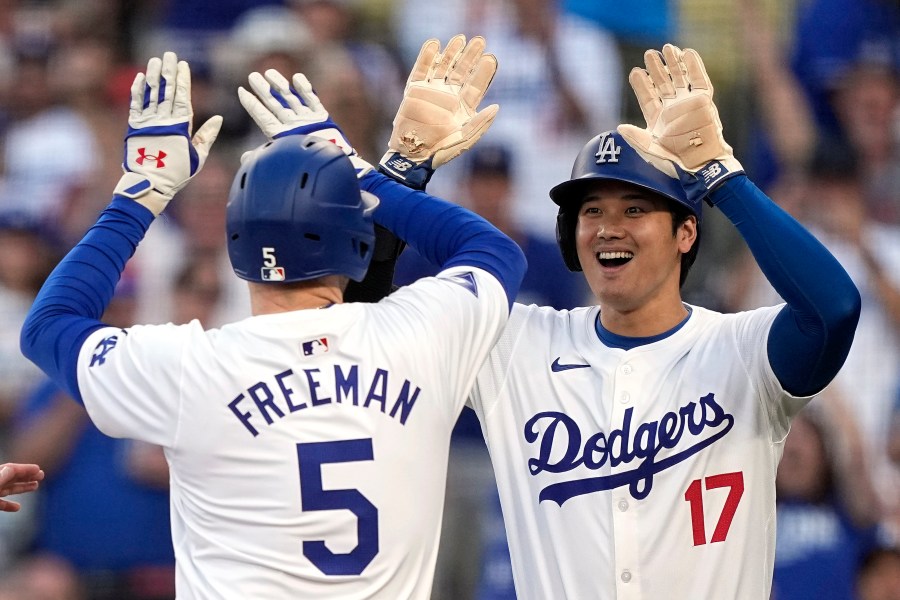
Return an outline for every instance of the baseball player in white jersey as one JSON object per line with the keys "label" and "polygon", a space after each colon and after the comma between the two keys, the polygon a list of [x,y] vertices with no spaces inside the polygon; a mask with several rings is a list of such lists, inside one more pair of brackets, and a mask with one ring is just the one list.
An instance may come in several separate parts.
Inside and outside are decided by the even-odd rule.
{"label": "baseball player in white jersey", "polygon": [[[521,599],[737,599],[768,600],[775,547],[775,474],[792,416],[834,377],[847,355],[859,316],[860,295],[842,267],[815,238],[751,183],[724,138],[706,70],[698,53],[668,45],[645,53],[646,69],[634,68],[629,78],[648,124],[644,130],[627,124],[592,138],[576,159],[571,179],[549,192],[559,209],[557,236],[567,267],[584,274],[599,304],[570,311],[515,304],[504,332],[478,376],[471,402],[481,421],[495,471],[510,548],[516,592]],[[734,223],[785,304],[737,314],[722,314],[682,302],[680,288],[698,251],[703,201],[720,210]]]}
{"label": "baseball player in white jersey", "polygon": [[[792,416],[837,373],[849,349],[859,314],[859,294],[842,267],[811,235],[752,184],[724,140],[705,67],[696,51],[667,46],[645,54],[646,69],[634,69],[629,77],[647,121],[647,129],[626,125],[592,138],[576,160],[571,178],[549,193],[559,206],[558,239],[568,267],[583,271],[599,305],[570,311],[515,305],[503,335],[479,375],[473,396],[494,464],[508,536],[516,588],[519,598],[671,599],[769,599],[775,547],[775,474]],[[788,302],[784,305],[727,315],[683,303],[679,289],[698,250],[702,200],[722,211],[741,233],[770,282]]]}
{"label": "baseball player in white jersey", "polygon": [[[191,137],[190,77],[187,64],[168,52],[134,79],[123,175],[110,205],[45,283],[22,329],[22,351],[84,405],[95,424],[108,435],[134,438],[164,447],[170,468],[172,532],[177,562],[177,592],[180,599],[429,598],[439,536],[450,434],[480,366],[501,331],[525,269],[524,256],[511,240],[470,211],[402,186],[343,150],[350,147],[300,74],[285,105],[292,127],[280,129],[275,140],[244,156],[228,199],[227,244],[235,274],[248,281],[253,317],[210,331],[198,324],[112,328],[99,321],[121,271],[154,218],[203,165],[222,120],[214,116]],[[348,279],[361,280],[372,256],[374,220],[444,265],[439,276],[423,280],[377,304],[346,304],[341,298]],[[456,137],[457,153],[478,139],[479,133]],[[260,86],[263,104],[284,95]],[[423,238],[420,227],[437,237]]]}

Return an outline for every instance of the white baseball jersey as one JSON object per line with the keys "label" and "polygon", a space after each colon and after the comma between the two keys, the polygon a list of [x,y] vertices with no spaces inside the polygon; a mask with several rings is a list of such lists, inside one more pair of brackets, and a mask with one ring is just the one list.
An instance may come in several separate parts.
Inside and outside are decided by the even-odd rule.
{"label": "white baseball jersey", "polygon": [[79,356],[78,383],[91,419],[107,435],[137,439],[163,446],[170,466],[172,531],[177,563],[177,592],[180,599],[429,598],[442,516],[450,435],[477,373],[508,317],[508,300],[498,280],[482,270],[457,267],[402,289],[377,304],[343,304],[324,309],[257,316],[207,332],[198,323],[101,329],[87,338]]}
{"label": "white baseball jersey", "polygon": [[517,593],[521,599],[657,600],[663,598],[769,600],[775,544],[775,473],[791,418],[809,399],[793,397],[781,388],[767,360],[766,337],[780,306],[725,316],[696,306],[686,323],[669,337],[629,350],[610,348],[599,342],[595,328],[599,307],[563,311],[516,304],[505,331],[476,380],[472,403],[481,420],[496,474],[507,532]]}

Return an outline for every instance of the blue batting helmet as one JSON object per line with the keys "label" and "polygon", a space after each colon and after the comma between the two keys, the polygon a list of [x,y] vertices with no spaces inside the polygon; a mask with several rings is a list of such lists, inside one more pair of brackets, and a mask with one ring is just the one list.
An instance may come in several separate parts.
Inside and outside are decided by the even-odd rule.
{"label": "blue batting helmet", "polygon": [[599,180],[613,180],[626,182],[649,190],[687,208],[700,221],[703,201],[690,202],[678,179],[670,177],[643,159],[616,130],[600,133],[586,144],[576,158],[570,179],[550,189],[550,197],[559,207],[556,230],[557,240],[567,267],[573,271],[581,271],[575,244],[575,229],[578,213],[586,192],[592,183]]}
{"label": "blue batting helmet", "polygon": [[374,242],[374,227],[372,213],[378,202],[376,197],[360,190],[354,167],[338,146],[326,140],[305,135],[289,135],[267,143],[248,157],[237,172],[229,196],[226,221],[228,253],[233,269],[240,279],[257,282],[296,282],[338,273],[357,281],[364,277],[371,258]]}

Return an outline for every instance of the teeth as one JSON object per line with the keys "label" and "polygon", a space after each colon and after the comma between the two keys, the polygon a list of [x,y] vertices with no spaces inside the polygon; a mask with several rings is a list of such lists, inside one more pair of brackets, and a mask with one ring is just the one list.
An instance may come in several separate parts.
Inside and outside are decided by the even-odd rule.
{"label": "teeth", "polygon": [[598,252],[598,259],[624,259],[633,258],[634,254],[630,252],[618,251],[614,252],[610,251],[604,252]]}

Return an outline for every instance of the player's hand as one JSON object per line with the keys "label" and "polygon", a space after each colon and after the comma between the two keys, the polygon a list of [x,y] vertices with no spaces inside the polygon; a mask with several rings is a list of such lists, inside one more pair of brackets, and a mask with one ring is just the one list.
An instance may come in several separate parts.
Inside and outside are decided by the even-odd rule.
{"label": "player's hand", "polygon": [[[37,489],[40,481],[44,479],[44,473],[37,464],[29,464],[5,463],[0,466],[0,498],[10,495],[26,493]],[[19,503],[0,499],[0,512],[16,512],[21,508]]]}
{"label": "player's hand", "polygon": [[645,129],[629,125],[619,125],[618,131],[636,151],[656,167],[674,178],[681,178],[683,185],[703,188],[699,194],[704,195],[730,176],[743,172],[742,166],[734,157],[732,148],[724,140],[720,118],[713,100],[713,88],[700,55],[693,49],[682,50],[674,45],[666,44],[661,52],[649,49],[645,54],[646,69],[634,68],[629,75],[629,82],[634,91],[647,124]]}
{"label": "player's hand", "polygon": [[269,69],[263,74],[256,72],[249,74],[248,81],[253,93],[241,87],[237,90],[240,102],[268,139],[272,140],[289,135],[302,134],[320,137],[338,145],[351,160],[359,178],[372,169],[372,165],[361,158],[338,126],[331,118],[316,94],[306,76],[301,73],[294,74],[290,83],[284,76],[274,69]]}
{"label": "player's hand", "polygon": [[174,53],[166,52],[161,59],[156,57],[150,59],[145,73],[138,73],[132,84],[127,134],[125,140],[124,174],[115,190],[116,194],[132,198],[158,216],[176,193],[188,183],[202,168],[221,127],[222,116],[214,116],[201,126],[192,137],[191,79],[188,63],[179,61]]}
{"label": "player's hand", "polygon": [[439,40],[431,39],[424,43],[406,84],[403,100],[394,121],[388,151],[380,162],[380,170],[411,187],[422,189],[437,168],[469,149],[487,131],[497,114],[499,106],[494,104],[476,112],[497,70],[498,62],[494,55],[484,53],[485,39],[477,35],[467,42],[464,35],[453,36],[442,52]]}

